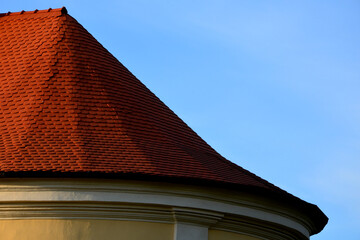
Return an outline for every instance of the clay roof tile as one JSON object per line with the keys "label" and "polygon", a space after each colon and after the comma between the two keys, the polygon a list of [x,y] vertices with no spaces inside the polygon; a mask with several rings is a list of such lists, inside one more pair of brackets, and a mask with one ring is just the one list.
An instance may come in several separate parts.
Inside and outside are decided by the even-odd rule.
{"label": "clay roof tile", "polygon": [[0,73],[0,171],[3,176],[51,176],[82,175],[88,177],[105,176],[122,177],[132,175],[146,177],[163,177],[172,179],[229,184],[238,188],[262,189],[292,199],[296,198],[277,187],[224,158],[212,148],[192,130],[114,57],[88,32],[73,18],[67,14],[67,9],[63,8],[0,14]]}

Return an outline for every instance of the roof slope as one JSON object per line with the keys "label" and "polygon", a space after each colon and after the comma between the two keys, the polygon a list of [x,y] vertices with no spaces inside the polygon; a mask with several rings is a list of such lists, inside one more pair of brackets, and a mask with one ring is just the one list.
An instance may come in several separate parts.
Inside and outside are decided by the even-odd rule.
{"label": "roof slope", "polygon": [[272,188],[273,186],[223,158],[207,144],[150,91],[82,27],[76,20],[59,9],[46,11],[13,13],[0,17],[1,52],[0,105],[1,110],[0,129],[0,172],[14,171],[93,172],[118,173],[134,173],[206,179]]}
{"label": "roof slope", "polygon": [[214,150],[193,131],[150,91],[98,42],[73,18],[63,9],[58,9],[4,14],[0,15],[0,110],[0,172],[5,176],[20,176],[25,173],[36,173],[38,177],[43,173],[86,173],[90,176],[97,174],[114,174],[119,177],[129,174],[212,181],[265,189],[293,197],[273,185],[225,159]]}

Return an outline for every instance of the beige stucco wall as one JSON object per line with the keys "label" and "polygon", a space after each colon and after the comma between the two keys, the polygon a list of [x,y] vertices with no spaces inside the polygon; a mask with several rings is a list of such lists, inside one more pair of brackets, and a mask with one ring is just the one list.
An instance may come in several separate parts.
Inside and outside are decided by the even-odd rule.
{"label": "beige stucco wall", "polygon": [[140,240],[169,240],[173,238],[173,224],[127,221],[95,220],[0,220],[0,239],[3,240],[82,240]]}
{"label": "beige stucco wall", "polygon": [[259,240],[259,238],[255,238],[250,236],[246,236],[246,235],[229,232],[217,230],[209,230],[208,240]]}

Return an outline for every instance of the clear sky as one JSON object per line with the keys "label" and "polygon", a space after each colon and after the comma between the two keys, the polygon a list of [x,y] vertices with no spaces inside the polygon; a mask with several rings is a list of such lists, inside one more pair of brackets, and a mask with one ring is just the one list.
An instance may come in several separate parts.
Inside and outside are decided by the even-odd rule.
{"label": "clear sky", "polygon": [[360,26],[360,1],[339,0],[297,1],[280,1],[176,0],[80,1],[49,0],[13,1],[7,0],[0,5],[0,12],[66,7],[71,15],[75,18],[101,43],[206,141],[225,157],[293,194],[320,207],[331,220],[322,232],[311,240],[360,240]]}

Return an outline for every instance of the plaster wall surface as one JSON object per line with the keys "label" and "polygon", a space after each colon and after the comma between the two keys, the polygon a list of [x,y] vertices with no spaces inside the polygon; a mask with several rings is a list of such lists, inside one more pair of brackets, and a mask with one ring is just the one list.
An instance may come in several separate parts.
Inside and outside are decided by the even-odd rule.
{"label": "plaster wall surface", "polygon": [[257,238],[236,233],[223,231],[217,230],[209,230],[208,235],[208,240],[259,240],[259,238]]}
{"label": "plaster wall surface", "polygon": [[182,236],[174,236],[174,224],[140,222],[132,221],[91,220],[79,220],[51,219],[19,220],[0,220],[0,239],[5,240],[66,240],[154,240],[190,239],[223,240],[260,240],[257,238],[236,233],[217,230],[210,230],[203,233],[199,236],[195,235],[199,232],[188,232],[189,236],[185,234]]}
{"label": "plaster wall surface", "polygon": [[0,239],[3,240],[116,240],[171,240],[173,237],[173,224],[140,222],[132,221],[91,220],[45,220],[47,219],[38,220],[0,220]]}

